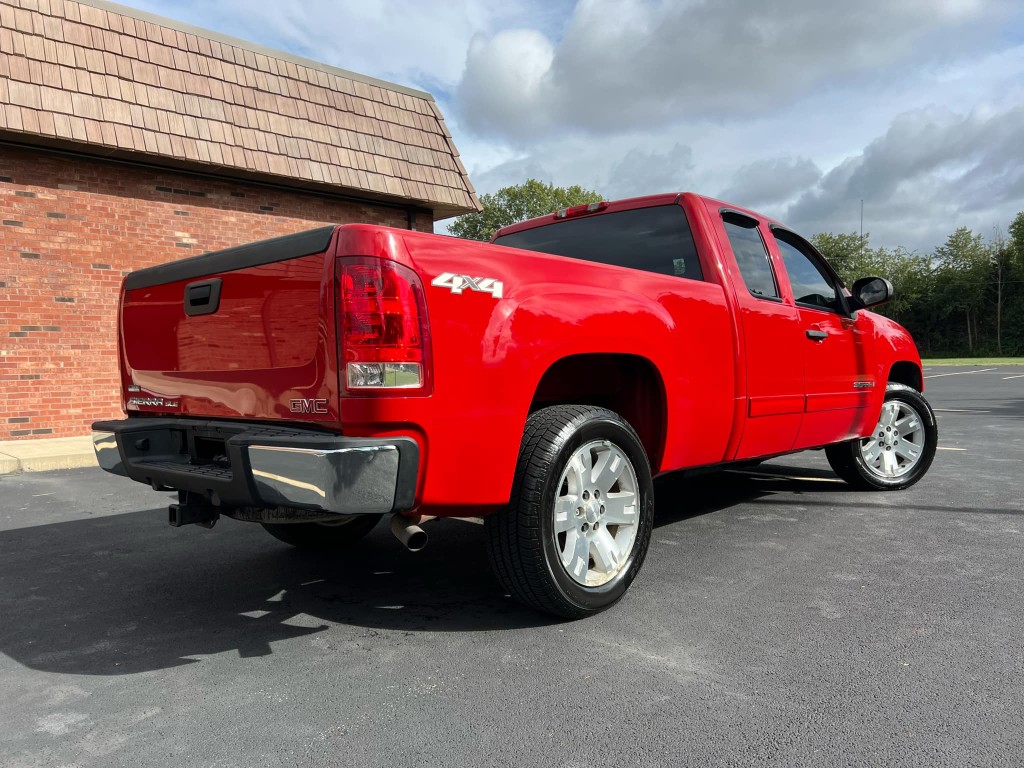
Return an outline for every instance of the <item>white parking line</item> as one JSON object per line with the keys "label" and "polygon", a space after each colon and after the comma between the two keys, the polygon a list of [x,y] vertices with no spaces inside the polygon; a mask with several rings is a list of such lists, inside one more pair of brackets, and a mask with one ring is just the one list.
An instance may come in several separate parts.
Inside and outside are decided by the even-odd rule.
{"label": "white parking line", "polygon": [[1007,380],[1020,378],[1024,378],[1024,374],[1018,374],[1020,375],[1016,375],[1003,377],[1003,380]]}
{"label": "white parking line", "polygon": [[732,473],[744,475],[755,479],[774,480],[792,480],[808,482],[845,483],[841,479],[804,476],[744,471],[745,470],[726,470]]}
{"label": "white parking line", "polygon": [[949,376],[960,375],[973,374],[998,370],[995,368],[989,368],[987,369],[982,369],[969,371],[935,374],[923,377],[926,379]]}
{"label": "white parking line", "polygon": [[934,411],[939,412],[966,413],[989,413],[989,410],[979,409],[951,409],[933,408]]}
{"label": "white parking line", "polygon": [[956,451],[963,452],[968,449],[953,447],[937,446],[937,450]]}

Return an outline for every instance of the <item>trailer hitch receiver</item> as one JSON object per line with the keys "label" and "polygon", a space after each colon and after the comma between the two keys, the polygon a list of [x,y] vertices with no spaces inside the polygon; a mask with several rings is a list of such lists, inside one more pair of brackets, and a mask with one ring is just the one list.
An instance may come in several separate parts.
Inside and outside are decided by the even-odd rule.
{"label": "trailer hitch receiver", "polygon": [[194,524],[209,529],[213,527],[220,515],[218,508],[203,495],[190,491],[178,490],[179,501],[168,506],[168,522],[173,527],[179,527]]}

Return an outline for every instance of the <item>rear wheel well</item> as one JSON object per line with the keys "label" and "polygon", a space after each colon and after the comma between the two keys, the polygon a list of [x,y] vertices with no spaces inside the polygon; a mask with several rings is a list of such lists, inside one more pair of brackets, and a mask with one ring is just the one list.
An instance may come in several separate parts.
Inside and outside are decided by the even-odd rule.
{"label": "rear wheel well", "polygon": [[895,362],[890,370],[889,374],[888,381],[902,384],[911,387],[919,392],[922,391],[922,374],[920,368],[914,363],[907,361]]}
{"label": "rear wheel well", "polygon": [[656,472],[660,466],[664,446],[666,415],[666,397],[662,379],[654,365],[646,358],[625,354],[596,353],[569,356],[556,362],[547,370],[539,383],[530,407],[530,413],[546,407],[559,404],[574,404],[591,405],[609,409],[621,415],[636,431],[646,451],[652,470]]}

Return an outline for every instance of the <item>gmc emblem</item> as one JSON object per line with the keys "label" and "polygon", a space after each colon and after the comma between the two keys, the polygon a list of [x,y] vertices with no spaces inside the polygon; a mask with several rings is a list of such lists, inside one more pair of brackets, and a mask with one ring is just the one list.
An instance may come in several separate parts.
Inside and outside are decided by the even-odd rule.
{"label": "gmc emblem", "polygon": [[299,414],[328,414],[327,399],[294,399],[290,401],[290,409],[292,413]]}

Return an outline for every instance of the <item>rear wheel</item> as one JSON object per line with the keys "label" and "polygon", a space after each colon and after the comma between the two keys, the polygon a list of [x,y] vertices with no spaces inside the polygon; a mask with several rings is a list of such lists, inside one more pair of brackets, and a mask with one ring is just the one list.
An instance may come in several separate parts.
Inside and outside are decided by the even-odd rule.
{"label": "rear wheel", "polygon": [[933,461],[937,445],[937,425],[931,406],[920,392],[903,384],[889,383],[878,423],[868,437],[826,447],[826,455],[831,466],[839,476],[853,486],[868,490],[896,490],[910,487],[925,475]]}
{"label": "rear wheel", "polygon": [[567,618],[579,618],[604,610],[620,600],[638,573],[648,549],[653,521],[653,485],[648,461],[641,442],[629,424],[614,412],[597,407],[565,405],[546,408],[531,414],[525,430],[509,505],[486,520],[491,563],[500,582],[516,599],[539,610]]}
{"label": "rear wheel", "polygon": [[303,550],[325,552],[341,551],[355,544],[372,530],[380,519],[382,515],[343,515],[338,520],[304,523],[262,523],[264,529],[279,540]]}

